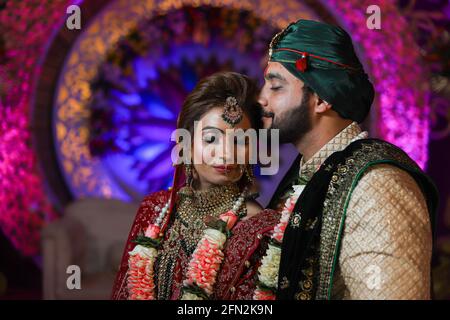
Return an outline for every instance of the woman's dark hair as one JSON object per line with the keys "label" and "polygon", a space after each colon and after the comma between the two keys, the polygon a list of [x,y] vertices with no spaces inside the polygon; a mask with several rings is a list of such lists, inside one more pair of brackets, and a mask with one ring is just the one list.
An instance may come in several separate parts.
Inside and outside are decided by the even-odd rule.
{"label": "woman's dark hair", "polygon": [[218,72],[201,80],[187,97],[182,106],[178,120],[177,127],[187,129],[193,136],[194,125],[194,121],[198,121],[201,117],[213,108],[224,106],[227,98],[231,96],[235,97],[238,104],[249,119],[253,128],[257,129],[261,128],[261,109],[257,101],[259,90],[255,82],[247,76],[234,72]]}

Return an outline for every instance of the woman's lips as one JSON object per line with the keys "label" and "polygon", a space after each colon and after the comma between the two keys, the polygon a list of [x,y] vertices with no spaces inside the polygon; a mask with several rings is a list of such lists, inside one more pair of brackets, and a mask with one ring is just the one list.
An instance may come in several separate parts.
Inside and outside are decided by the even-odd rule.
{"label": "woman's lips", "polygon": [[217,166],[213,166],[214,169],[220,173],[225,174],[231,172],[235,167],[236,166],[224,165],[219,165]]}

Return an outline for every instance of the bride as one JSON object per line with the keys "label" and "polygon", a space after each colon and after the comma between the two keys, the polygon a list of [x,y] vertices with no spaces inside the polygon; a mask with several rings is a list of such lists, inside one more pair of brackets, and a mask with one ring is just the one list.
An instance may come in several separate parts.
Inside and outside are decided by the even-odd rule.
{"label": "bride", "polygon": [[[212,155],[212,161],[176,166],[173,188],[146,195],[141,204],[130,232],[112,294],[113,299],[165,300],[174,299],[192,300],[197,299],[252,299],[258,277],[258,264],[265,252],[270,233],[281,217],[277,211],[265,210],[253,199],[251,192],[254,186],[253,172],[249,164],[238,165],[231,156],[243,151],[248,157],[250,145],[237,141],[227,141],[225,130],[258,129],[260,119],[257,101],[257,87],[247,76],[231,72],[215,74],[200,81],[184,102],[178,120],[178,128],[188,130],[193,137],[192,152],[193,159],[204,159],[206,146],[217,145],[224,151]],[[201,126],[194,126],[195,121],[201,121]]]}

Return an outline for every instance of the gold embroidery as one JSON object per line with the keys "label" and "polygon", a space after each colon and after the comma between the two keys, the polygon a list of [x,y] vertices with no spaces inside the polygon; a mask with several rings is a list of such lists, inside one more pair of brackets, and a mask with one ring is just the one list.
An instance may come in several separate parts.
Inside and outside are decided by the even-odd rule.
{"label": "gold embroidery", "polygon": [[[328,157],[335,152],[340,151],[344,149],[353,141],[357,139],[365,138],[368,136],[368,132],[363,132],[357,123],[353,122],[339,133],[327,143],[307,161],[303,163],[303,158],[301,161],[300,168],[300,172],[299,176],[306,177],[307,182],[320,167]],[[331,164],[325,169],[328,171],[332,169]]]}
{"label": "gold embroidery", "polygon": [[[183,195],[180,200],[173,223],[169,230],[168,240],[163,242],[162,248],[160,251],[157,269],[158,299],[162,300],[166,300],[170,299],[173,273],[181,252],[184,252],[188,257],[192,254],[206,227],[204,220],[207,215],[217,217],[222,213],[230,209],[240,194],[239,188],[234,184],[223,186],[219,186],[203,191],[188,192],[182,189],[180,191]],[[243,210],[246,210],[244,206]]]}
{"label": "gold embroidery", "polygon": [[316,216],[313,220],[312,218],[308,220],[305,226],[305,230],[306,229],[312,230],[315,226],[317,222],[318,218]]}
{"label": "gold embroidery", "polygon": [[300,290],[294,297],[298,300],[311,300],[313,297],[313,291],[314,284],[313,280],[314,272],[314,267],[317,260],[314,256],[316,253],[315,247],[312,247],[311,250],[313,256],[307,259],[308,264],[307,268],[301,270],[302,274],[306,277],[303,280],[299,281],[299,286]]}
{"label": "gold embroidery", "polygon": [[319,299],[326,299],[330,298],[333,278],[333,273],[339,247],[339,241],[340,231],[345,221],[345,206],[351,195],[353,182],[364,172],[370,164],[374,164],[381,159],[390,159],[391,162],[396,162],[414,169],[420,170],[417,166],[402,150],[390,146],[383,142],[376,142],[369,144],[362,144],[361,148],[357,150],[346,160],[344,165],[339,165],[331,180],[324,204],[322,219],[322,224],[320,238],[320,257],[319,261],[320,265],[319,283],[316,298]]}
{"label": "gold embroidery", "polygon": [[300,226],[301,218],[301,213],[296,213],[292,215],[291,219],[291,223],[290,223],[292,228],[298,228]]}
{"label": "gold embroidery", "polygon": [[280,283],[280,287],[281,289],[285,289],[289,287],[289,281],[286,276],[284,276],[281,281]]}
{"label": "gold embroidery", "polygon": [[301,293],[296,294],[295,298],[298,300],[311,300],[311,294],[306,292],[299,292]]}

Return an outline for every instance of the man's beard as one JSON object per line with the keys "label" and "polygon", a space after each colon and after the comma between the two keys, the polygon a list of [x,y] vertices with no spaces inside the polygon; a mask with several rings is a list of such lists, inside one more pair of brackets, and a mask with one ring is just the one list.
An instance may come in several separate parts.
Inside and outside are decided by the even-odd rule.
{"label": "man's beard", "polygon": [[312,123],[309,109],[308,104],[309,106],[310,95],[309,93],[305,93],[300,104],[300,105],[285,112],[279,117],[274,117],[272,122],[271,129],[279,129],[279,135],[280,143],[294,143],[300,140],[304,135],[310,131],[312,127]]}

